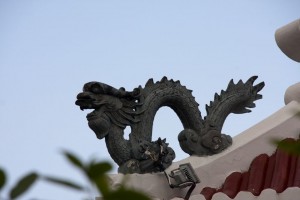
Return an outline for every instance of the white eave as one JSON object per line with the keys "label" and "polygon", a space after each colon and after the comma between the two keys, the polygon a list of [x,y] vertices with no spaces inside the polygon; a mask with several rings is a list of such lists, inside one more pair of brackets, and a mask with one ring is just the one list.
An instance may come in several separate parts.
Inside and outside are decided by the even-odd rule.
{"label": "white eave", "polygon": [[278,46],[284,54],[290,58],[295,61],[300,62],[300,19],[298,19],[278,29],[275,34],[275,39]]}

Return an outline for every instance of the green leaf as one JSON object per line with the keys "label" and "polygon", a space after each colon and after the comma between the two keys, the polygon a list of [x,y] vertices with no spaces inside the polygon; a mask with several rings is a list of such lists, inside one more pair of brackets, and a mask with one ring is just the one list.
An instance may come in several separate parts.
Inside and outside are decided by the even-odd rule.
{"label": "green leaf", "polygon": [[71,153],[67,151],[63,151],[63,153],[69,162],[75,166],[76,167],[80,169],[84,170],[84,166],[80,159],[78,157]]}
{"label": "green leaf", "polygon": [[274,138],[272,142],[277,145],[279,149],[284,151],[290,154],[297,155],[299,156],[300,154],[300,142],[298,139],[297,141],[291,140],[280,140],[282,141],[275,139]]}
{"label": "green leaf", "polygon": [[89,167],[86,172],[88,177],[90,181],[96,185],[98,192],[103,193],[101,194],[105,196],[110,190],[108,180],[108,178],[105,173],[111,170],[112,168],[111,164],[110,164],[106,162],[100,162],[96,163],[92,162],[90,164],[89,162]]}
{"label": "green leaf", "polygon": [[85,190],[84,189],[84,187],[78,184],[71,181],[66,180],[59,178],[47,176],[43,176],[42,179],[46,181],[51,183],[56,184],[67,187],[73,189],[81,191]]}
{"label": "green leaf", "polygon": [[123,187],[122,187],[117,190],[109,193],[109,194],[104,197],[105,200],[132,200],[136,199],[141,200],[152,200],[149,197],[142,193],[131,189],[127,189]]}
{"label": "green leaf", "polygon": [[6,182],[6,175],[4,170],[0,168],[0,191],[2,189]]}
{"label": "green leaf", "polygon": [[88,171],[87,171],[89,176],[91,179],[95,179],[100,176],[101,176],[112,169],[112,165],[110,163],[106,162],[104,162],[92,163],[94,162],[90,163]]}
{"label": "green leaf", "polygon": [[26,175],[18,181],[16,185],[12,188],[9,195],[11,199],[14,199],[21,195],[29,189],[34,183],[38,178],[38,175],[34,172],[33,172]]}
{"label": "green leaf", "polygon": [[110,188],[108,178],[106,175],[100,175],[102,176],[98,176],[95,180],[94,178],[92,181],[95,185],[98,192],[102,194],[104,196],[105,196],[110,192]]}

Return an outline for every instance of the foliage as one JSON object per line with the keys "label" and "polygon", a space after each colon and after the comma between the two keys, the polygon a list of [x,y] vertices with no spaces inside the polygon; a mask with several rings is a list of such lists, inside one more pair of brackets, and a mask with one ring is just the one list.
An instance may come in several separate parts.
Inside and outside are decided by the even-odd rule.
{"label": "foliage", "polygon": [[[33,172],[31,172],[22,177],[9,191],[9,199],[16,199],[22,195],[24,193],[30,188],[32,187],[32,186],[37,180],[39,176],[37,173]],[[4,187],[6,183],[7,176],[4,170],[0,168],[0,192]],[[0,197],[0,198],[4,199],[1,197]]]}
{"label": "foliage", "polygon": [[[84,163],[76,156],[68,151],[64,151],[63,153],[66,158],[72,165],[78,169],[85,175],[88,180],[96,189],[102,196],[103,200],[116,200],[120,199],[124,200],[128,199],[150,200],[151,199],[144,194],[131,189],[126,188],[123,183],[119,188],[113,190],[109,185],[109,181],[108,176],[105,174],[112,169],[111,163],[103,162],[98,162],[94,160]],[[43,180],[56,184],[74,189],[81,191],[85,191],[85,188],[79,184],[74,182],[47,176],[43,176]]]}
{"label": "foliage", "polygon": [[2,189],[6,182],[6,175],[3,169],[0,168],[0,191]]}
{"label": "foliage", "polygon": [[278,148],[288,153],[289,154],[300,156],[300,140],[283,140],[273,139],[272,143],[276,145],[277,145]]}
{"label": "foliage", "polygon": [[15,186],[15,187],[12,188],[9,195],[11,199],[15,199],[22,194],[28,190],[38,178],[38,175],[34,172],[32,172],[20,179]]}
{"label": "foliage", "polygon": [[[68,162],[78,169],[82,173],[83,173],[89,182],[91,187],[95,188],[98,193],[102,195],[102,200],[130,200],[134,199],[145,200],[150,200],[150,198],[144,194],[140,192],[125,187],[124,182],[121,186],[116,189],[112,189],[109,184],[109,179],[106,173],[112,169],[111,163],[105,162],[100,162],[93,160],[86,163],[82,162],[78,157],[68,151],[64,151],[63,153]],[[19,198],[23,194],[30,189],[33,184],[38,180],[44,181],[69,188],[79,191],[86,192],[92,189],[72,181],[57,177],[43,175],[32,172],[27,174],[18,181],[9,191],[9,198],[3,198],[0,195],[0,199],[5,199],[10,200]],[[0,168],[0,192],[4,187],[7,181],[6,174],[4,170]]]}

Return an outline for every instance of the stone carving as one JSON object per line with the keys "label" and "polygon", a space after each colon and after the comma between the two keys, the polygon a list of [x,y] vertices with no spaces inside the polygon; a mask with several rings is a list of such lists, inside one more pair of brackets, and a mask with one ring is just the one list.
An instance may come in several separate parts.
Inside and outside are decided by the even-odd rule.
{"label": "stone carving", "polygon": [[[264,81],[254,86],[253,84],[258,76],[253,76],[244,83],[241,80],[236,84],[231,80],[225,92],[222,90],[220,95],[216,93],[213,102],[206,106],[207,116],[202,119],[201,114],[198,108],[199,104],[195,100],[192,94],[192,91],[181,85],[179,81],[168,80],[165,76],[158,82],[154,83],[153,79],[149,79],[144,88],[140,86],[132,91],[127,91],[123,88],[117,89],[104,83],[96,82],[90,82],[85,84],[82,92],[78,94],[76,104],[82,109],[95,109],[91,113],[87,114],[88,125],[95,133],[98,139],[105,139],[108,150],[112,158],[119,166],[119,173],[142,173],[159,172],[170,166],[175,157],[175,153],[172,148],[168,146],[165,139],[160,138],[156,141],[152,141],[152,128],[155,115],[159,108],[166,106],[170,107],[178,116],[182,123],[184,130],[178,136],[179,143],[183,151],[191,155],[196,155],[200,156],[216,154],[225,149],[232,144],[232,140],[230,136],[221,133],[223,124],[227,116],[231,113],[235,113],[240,114],[252,111],[246,108],[255,108],[254,101],[263,98],[258,92],[264,87]],[[129,136],[129,140],[124,139],[124,130],[127,126],[131,126],[131,132]]]}

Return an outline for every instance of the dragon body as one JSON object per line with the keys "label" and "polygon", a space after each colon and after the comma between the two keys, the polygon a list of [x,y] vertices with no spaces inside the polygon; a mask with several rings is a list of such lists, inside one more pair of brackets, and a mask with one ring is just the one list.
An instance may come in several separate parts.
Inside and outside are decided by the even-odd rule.
{"label": "dragon body", "polygon": [[[220,94],[216,93],[213,101],[206,105],[207,116],[203,118],[198,108],[199,104],[196,102],[191,90],[189,90],[178,81],[168,80],[165,76],[158,82],[154,83],[153,79],[149,79],[144,88],[140,86],[132,91],[127,91],[123,88],[117,89],[104,83],[96,82],[90,82],[85,84],[82,92],[78,94],[76,104],[82,109],[94,109],[94,111],[88,114],[87,118],[89,126],[100,140],[104,138],[109,152],[114,161],[119,165],[119,172],[124,173],[144,173],[161,171],[170,166],[175,156],[173,149],[169,147],[165,139],[158,138],[156,141],[152,141],[152,131],[154,119],[157,112],[162,106],[167,106],[174,110],[181,121],[183,126],[183,131],[179,133],[178,138],[181,147],[183,151],[191,155],[196,155],[200,156],[216,154],[229,147],[232,143],[231,137],[221,133],[222,127],[227,116],[231,113],[235,113],[239,114],[243,113],[252,112],[247,108],[255,108],[254,101],[263,98],[258,92],[264,87],[264,83],[262,82],[254,86],[253,84],[257,77],[253,76],[244,83],[240,80],[236,85],[231,79],[226,90],[222,90]],[[128,140],[124,138],[124,130],[127,126],[131,127],[131,132]]]}

